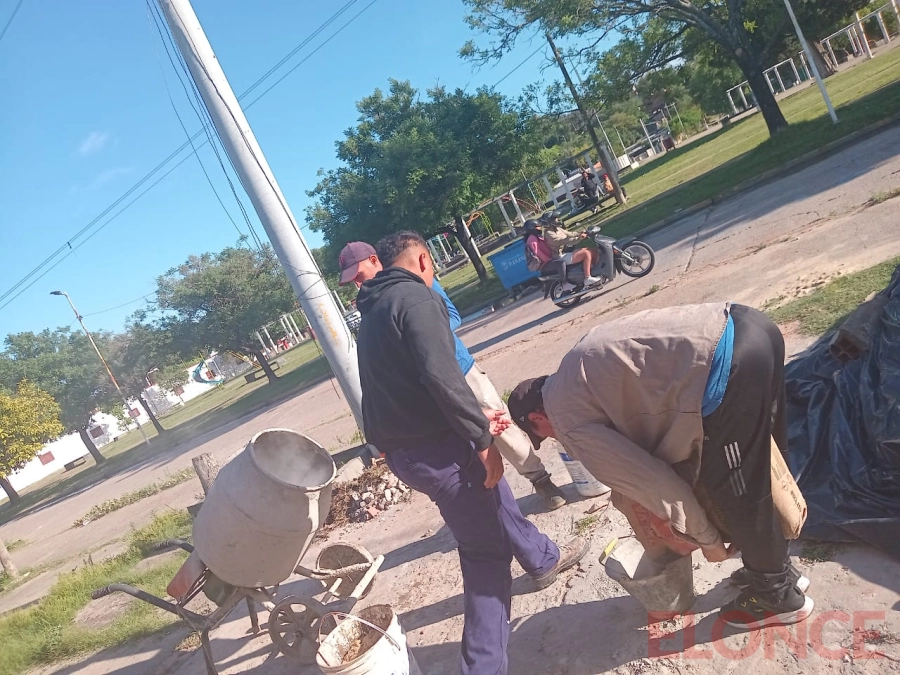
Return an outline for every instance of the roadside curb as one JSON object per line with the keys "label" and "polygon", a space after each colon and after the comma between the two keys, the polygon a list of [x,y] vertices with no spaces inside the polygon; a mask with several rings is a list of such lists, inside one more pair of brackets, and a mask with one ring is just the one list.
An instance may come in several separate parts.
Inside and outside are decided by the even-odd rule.
{"label": "roadside curb", "polygon": [[[628,235],[638,237],[658,231],[682,219],[693,215],[713,205],[723,202],[741,192],[766,184],[800,169],[805,168],[858,142],[869,138],[900,122],[900,112],[831,142],[821,147],[725,190],[694,205],[685,208],[651,225],[646,226]],[[676,192],[682,186],[678,186],[652,198],[636,207],[640,209]],[[615,217],[600,225],[606,227],[614,223]],[[740,158],[735,158],[715,168],[719,169]]]}

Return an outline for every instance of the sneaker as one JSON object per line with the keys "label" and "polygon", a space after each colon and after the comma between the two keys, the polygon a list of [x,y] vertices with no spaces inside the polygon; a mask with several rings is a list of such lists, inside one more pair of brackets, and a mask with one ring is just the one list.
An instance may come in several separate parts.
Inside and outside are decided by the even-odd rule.
{"label": "sneaker", "polygon": [[575,565],[584,557],[588,550],[589,546],[588,540],[580,537],[576,537],[564,545],[559,547],[560,555],[559,559],[555,566],[541,576],[532,575],[538,590],[546,588],[554,583],[557,579],[559,573],[569,569]]}
{"label": "sneaker", "polygon": [[784,599],[776,604],[772,604],[760,595],[748,590],[742,591],[738,597],[720,609],[719,615],[728,625],[748,630],[756,630],[767,626],[788,625],[800,622],[809,617],[814,607],[814,600],[799,591],[795,587],[791,587],[786,594]]}
{"label": "sneaker", "polygon": [[549,474],[545,474],[543,477],[536,480],[532,483],[536,493],[543,498],[546,508],[552,511],[564,506],[567,502],[563,493],[552,481]]}
{"label": "sneaker", "polygon": [[[796,587],[801,593],[805,593],[811,584],[810,579],[805,576],[791,564],[788,570],[788,578]],[[733,584],[741,589],[745,589],[751,585],[749,575],[746,569],[742,567],[731,574],[730,579]]]}
{"label": "sneaker", "polygon": [[584,285],[585,287],[597,285],[603,283],[603,278],[598,277],[588,276],[584,281]]}

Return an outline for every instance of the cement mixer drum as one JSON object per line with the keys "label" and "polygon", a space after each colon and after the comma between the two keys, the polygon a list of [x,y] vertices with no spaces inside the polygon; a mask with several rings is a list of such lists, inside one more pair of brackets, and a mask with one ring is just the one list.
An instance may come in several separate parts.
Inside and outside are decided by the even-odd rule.
{"label": "cement mixer drum", "polygon": [[317,529],[324,524],[330,507],[332,484],[337,469],[329,453],[312,439],[288,429],[269,429],[256,434],[241,453],[221,469],[194,523],[193,538],[196,553],[216,577],[234,586],[252,588],[275,586],[290,576],[306,551]]}

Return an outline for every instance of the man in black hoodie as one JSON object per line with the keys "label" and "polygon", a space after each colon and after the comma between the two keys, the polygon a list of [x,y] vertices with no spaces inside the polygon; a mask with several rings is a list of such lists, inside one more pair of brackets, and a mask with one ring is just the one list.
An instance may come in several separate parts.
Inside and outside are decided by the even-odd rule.
{"label": "man in black hoodie", "polygon": [[579,537],[559,548],[523,516],[503,475],[503,462],[491,438],[511,423],[502,411],[482,411],[456,362],[454,344],[444,301],[430,289],[434,276],[431,257],[422,238],[414,232],[399,232],[379,242],[378,253],[385,269],[361,287],[356,304],[363,317],[359,333],[359,357],[366,439],[383,452],[392,471],[411,487],[431,497],[457,541],[464,584],[465,620],[462,642],[462,675],[506,675],[508,668],[507,651],[512,580],[510,566],[513,553],[541,589],[556,581],[558,573],[575,565],[587,551],[587,543]]}

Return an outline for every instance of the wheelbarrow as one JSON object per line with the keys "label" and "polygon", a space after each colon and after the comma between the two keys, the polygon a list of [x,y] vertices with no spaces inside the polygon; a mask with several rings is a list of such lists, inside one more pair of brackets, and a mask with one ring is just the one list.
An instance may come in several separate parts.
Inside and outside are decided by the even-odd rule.
{"label": "wheelbarrow", "polygon": [[[199,635],[208,675],[217,675],[208,635],[243,601],[247,605],[253,634],[259,633],[258,606],[269,611],[268,631],[275,647],[288,657],[310,664],[314,659],[320,633],[325,635],[334,626],[324,625],[323,618],[336,612],[347,613],[368,593],[384,560],[357,545],[341,542],[324,547],[312,568],[303,567],[299,562],[330,510],[331,487],[336,471],[332,457],[314,441],[287,429],[273,429],[257,433],[244,450],[221,469],[193,524],[193,545],[183,540],[167,540],[153,547],[157,552],[181,547],[190,555],[166,589],[173,602],[125,584],[114,584],[92,592],[93,600],[120,591],[181,617]],[[322,582],[320,598],[289,596],[278,599],[279,586],[294,574]],[[186,608],[201,592],[217,607],[211,614],[201,615]]]}

